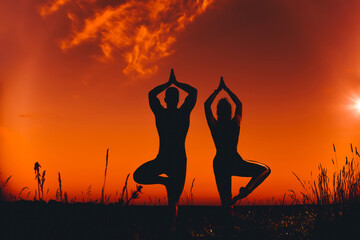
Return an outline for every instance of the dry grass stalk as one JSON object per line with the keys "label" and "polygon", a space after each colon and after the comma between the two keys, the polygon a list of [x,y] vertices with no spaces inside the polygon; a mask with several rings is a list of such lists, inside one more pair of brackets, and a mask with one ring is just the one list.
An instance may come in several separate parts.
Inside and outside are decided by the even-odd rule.
{"label": "dry grass stalk", "polygon": [[352,156],[350,160],[346,157],[345,163],[341,169],[338,169],[335,145],[333,143],[333,148],[335,155],[335,162],[332,160],[335,170],[332,175],[332,180],[331,185],[327,170],[320,164],[318,168],[319,172],[317,180],[307,185],[305,181],[301,181],[299,177],[294,173],[293,173],[300,183],[305,192],[301,192],[303,196],[303,204],[327,205],[332,204],[337,204],[360,203],[360,180],[359,161],[360,157],[355,146],[355,153],[352,144],[350,145]]}
{"label": "dry grass stalk", "polygon": [[68,199],[67,192],[65,192],[64,195],[64,202],[67,203],[68,203]]}
{"label": "dry grass stalk", "polygon": [[[28,189],[28,187],[23,187],[19,193],[18,198],[21,200],[23,200],[21,197],[22,192],[26,189]],[[29,194],[29,193],[28,192],[28,194]]]}
{"label": "dry grass stalk", "polygon": [[108,147],[106,154],[106,164],[105,168],[104,181],[101,194],[101,198],[100,203],[103,204],[105,199],[104,191],[105,187],[106,179],[107,172],[108,162],[108,155],[109,149]]}
{"label": "dry grass stalk", "polygon": [[193,190],[195,178],[192,181],[192,183],[190,189],[189,195],[186,195],[184,200],[182,200],[183,203],[187,205],[192,205],[193,203],[194,198],[193,194]]}
{"label": "dry grass stalk", "polygon": [[56,192],[56,199],[62,201],[63,201],[63,195],[61,181],[61,176],[59,171],[58,174],[58,179],[59,187]]}
{"label": "dry grass stalk", "polygon": [[92,201],[91,196],[92,190],[91,189],[92,185],[90,184],[88,188],[86,193],[87,199],[90,203]]}
{"label": "dry grass stalk", "polygon": [[[43,188],[45,180],[45,169],[43,172],[41,176],[40,174],[40,170],[41,166],[37,161],[34,166],[35,176],[36,181],[37,179],[38,193],[38,199],[39,201],[43,199]],[[35,201],[36,199],[36,194],[35,196]]]}
{"label": "dry grass stalk", "polygon": [[193,194],[193,190],[195,178],[194,178],[191,185],[190,192],[190,205],[194,204],[193,203],[194,198]]}
{"label": "dry grass stalk", "polygon": [[139,198],[140,193],[142,193],[141,190],[143,187],[140,185],[136,185],[136,190],[134,191],[132,191],[130,199],[129,198],[125,205],[128,206],[130,203],[132,201]]}
{"label": "dry grass stalk", "polygon": [[0,195],[1,197],[2,190],[8,185],[10,178],[11,180],[12,175],[10,176],[4,181],[0,187]]}
{"label": "dry grass stalk", "polygon": [[128,174],[125,181],[124,188],[123,186],[121,197],[119,199],[119,204],[122,205],[125,203],[124,194],[127,194],[125,195],[126,197],[126,203],[128,200],[128,196],[127,185],[130,174]]}

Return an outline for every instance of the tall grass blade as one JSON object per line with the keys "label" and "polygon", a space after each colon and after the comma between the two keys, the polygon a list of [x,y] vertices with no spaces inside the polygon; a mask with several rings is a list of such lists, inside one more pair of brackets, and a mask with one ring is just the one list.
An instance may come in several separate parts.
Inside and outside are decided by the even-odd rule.
{"label": "tall grass blade", "polygon": [[103,204],[104,204],[105,199],[104,192],[106,180],[107,171],[108,163],[108,155],[109,149],[108,147],[106,154],[106,164],[105,168],[104,181],[102,189],[100,203]]}

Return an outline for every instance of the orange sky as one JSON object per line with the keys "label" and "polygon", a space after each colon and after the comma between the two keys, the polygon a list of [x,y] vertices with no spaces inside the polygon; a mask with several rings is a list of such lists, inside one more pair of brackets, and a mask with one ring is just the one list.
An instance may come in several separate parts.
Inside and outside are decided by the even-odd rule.
{"label": "orange sky", "polygon": [[[267,202],[279,199],[290,189],[299,190],[300,186],[292,172],[304,179],[310,179],[310,171],[316,172],[318,163],[331,168],[332,142],[337,146],[337,156],[340,163],[350,154],[350,143],[360,147],[360,115],[349,108],[353,98],[360,94],[360,3],[354,0],[345,2],[332,0],[311,1],[307,0],[285,1],[220,0],[194,1],[164,0],[142,1],[68,0],[22,0],[16,2],[0,1],[0,181],[12,175],[8,190],[16,196],[25,185],[30,189],[32,198],[36,187],[33,168],[37,160],[46,171],[45,189],[50,189],[47,199],[54,198],[57,185],[57,173],[61,172],[63,189],[71,197],[80,198],[91,183],[93,199],[100,197],[105,164],[106,149],[110,147],[106,194],[112,194],[112,202],[116,191],[121,191],[127,174],[132,172],[144,162],[155,158],[158,150],[158,139],[153,115],[148,105],[147,92],[156,86],[168,80],[170,68],[174,68],[178,81],[189,83],[198,89],[198,101],[193,111],[186,143],[188,160],[186,181],[183,196],[189,194],[191,182],[195,177],[194,194],[196,204],[220,204],[212,168],[215,149],[205,118],[203,102],[217,86],[220,75],[243,102],[243,116],[238,149],[243,158],[263,162],[271,167],[272,172],[268,179],[249,197],[250,201]],[[164,202],[165,188],[161,186],[145,186],[137,203],[141,204],[156,196]],[[233,194],[248,179],[233,178]],[[135,182],[130,177],[129,187],[134,190]]]}

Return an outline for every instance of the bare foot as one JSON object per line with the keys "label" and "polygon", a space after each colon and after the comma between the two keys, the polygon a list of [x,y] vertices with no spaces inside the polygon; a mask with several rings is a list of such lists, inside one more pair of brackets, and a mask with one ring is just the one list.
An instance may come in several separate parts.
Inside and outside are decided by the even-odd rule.
{"label": "bare foot", "polygon": [[239,197],[239,195],[236,196],[231,199],[230,206],[231,204],[231,206],[236,204],[237,201],[240,200]]}
{"label": "bare foot", "polygon": [[245,187],[241,187],[239,190],[239,194],[232,198],[231,201],[231,205],[237,204],[236,203],[236,202],[248,196],[250,193]]}
{"label": "bare foot", "polygon": [[250,191],[245,188],[246,187],[241,187],[239,191],[239,195],[238,195],[240,200],[241,199],[242,199],[246,197],[250,194]]}

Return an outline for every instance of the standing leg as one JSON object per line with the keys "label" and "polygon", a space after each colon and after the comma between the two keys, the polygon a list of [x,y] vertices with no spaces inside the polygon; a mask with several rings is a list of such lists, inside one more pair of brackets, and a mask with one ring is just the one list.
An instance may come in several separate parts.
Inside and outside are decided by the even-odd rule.
{"label": "standing leg", "polygon": [[183,191],[185,181],[186,171],[186,164],[181,164],[176,167],[170,170],[169,175],[169,182],[167,186],[168,205],[170,210],[170,219],[171,226],[170,228],[172,232],[174,230],[177,217],[178,213],[178,205],[180,197]]}
{"label": "standing leg", "polygon": [[217,188],[220,196],[222,207],[223,207],[226,214],[231,215],[232,215],[231,200],[232,196],[231,191],[231,176],[227,170],[226,170],[228,166],[223,166],[223,162],[222,159],[215,159],[213,165],[216,182]]}
{"label": "standing leg", "polygon": [[220,159],[215,159],[213,165],[217,188],[220,196],[222,207],[222,215],[221,220],[223,224],[220,225],[220,231],[224,239],[231,239],[231,236],[233,228],[233,211],[231,203],[232,196],[231,189],[231,177],[229,169],[230,166],[225,165],[223,159],[219,158]]}

